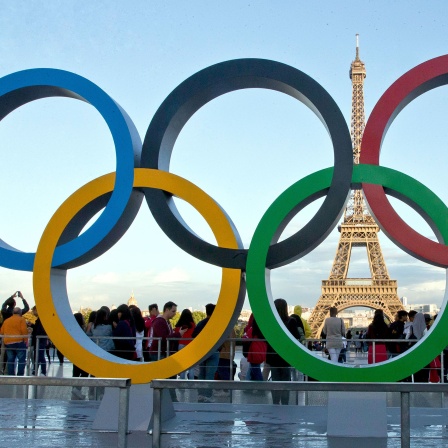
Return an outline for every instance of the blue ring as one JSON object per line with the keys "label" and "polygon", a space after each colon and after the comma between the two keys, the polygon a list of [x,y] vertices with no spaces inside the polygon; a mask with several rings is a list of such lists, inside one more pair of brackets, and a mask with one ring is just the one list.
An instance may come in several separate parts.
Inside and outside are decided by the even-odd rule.
{"label": "blue ring", "polygon": [[[75,267],[95,257],[95,254],[104,253],[104,239],[106,241],[125,211],[132,192],[134,175],[134,168],[140,163],[141,140],[133,122],[126,113],[116,102],[94,83],[76,74],[61,70],[44,68],[25,70],[8,75],[0,79],[0,120],[14,110],[34,100],[50,97],[68,97],[84,101],[92,105],[101,115],[107,124],[113,137],[116,154],[116,175],[115,188],[104,210],[92,226],[79,236],[77,235],[57,247],[53,259],[53,267]],[[6,268],[32,272],[35,253],[22,252],[0,240],[0,265]],[[139,204],[134,211],[138,212]]]}

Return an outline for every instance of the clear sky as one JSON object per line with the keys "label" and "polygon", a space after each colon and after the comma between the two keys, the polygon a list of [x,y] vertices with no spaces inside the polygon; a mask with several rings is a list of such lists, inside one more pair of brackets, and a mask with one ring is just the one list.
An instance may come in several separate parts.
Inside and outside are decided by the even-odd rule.
{"label": "clear sky", "polygon": [[[265,58],[288,64],[310,75],[331,94],[350,123],[351,99],[350,65],[355,56],[355,34],[360,33],[360,57],[366,63],[365,108],[367,117],[382,94],[398,77],[421,62],[448,53],[447,1],[311,1],[199,1],[133,2],[69,0],[63,2],[31,1],[23,2],[3,2],[0,11],[0,77],[27,68],[48,67],[72,71],[96,83],[129,113],[142,138],[155,112],[164,99],[179,83],[203,68],[222,61],[239,58]],[[197,184],[223,206],[235,224],[247,248],[262,214],[277,196],[298,179],[334,163],[330,140],[321,123],[303,104],[280,93],[256,89],[227,94],[211,102],[194,115],[182,131],[173,151],[171,170]],[[91,179],[115,169],[115,152],[108,129],[97,112],[89,105],[70,99],[55,98],[36,101],[9,114],[0,125],[0,193],[1,203],[0,238],[21,250],[33,252],[50,217],[67,196]],[[181,307],[201,308],[205,303],[217,300],[221,270],[196,260],[179,249],[158,228],[144,202],[133,226],[108,253],[68,273],[68,288],[72,309],[124,303],[133,291],[140,307],[173,299]],[[448,87],[441,87],[416,99],[397,117],[384,142],[381,163],[419,179],[447,203]],[[271,273],[273,296],[285,298],[289,303],[314,306],[320,294],[321,281],[328,278],[339,236],[336,229],[318,248],[300,260]],[[445,271],[414,260],[379,233],[390,276],[399,282],[399,296],[407,296],[410,303],[442,303],[445,287]],[[19,290],[33,303],[32,274],[0,268],[0,298]],[[203,238],[212,241],[211,231],[189,206],[180,207],[189,225]],[[414,228],[435,240],[429,228],[416,213],[394,201],[399,211]],[[368,276],[366,254],[354,252],[349,276]],[[285,236],[295,232],[317,208],[315,204],[300,214],[285,230]]]}

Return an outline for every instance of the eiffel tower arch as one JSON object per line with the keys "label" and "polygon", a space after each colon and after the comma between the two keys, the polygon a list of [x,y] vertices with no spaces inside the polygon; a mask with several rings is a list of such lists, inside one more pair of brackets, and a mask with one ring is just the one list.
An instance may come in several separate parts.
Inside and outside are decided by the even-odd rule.
{"label": "eiffel tower arch", "polygon": [[[322,290],[321,295],[308,321],[314,337],[319,337],[326,317],[329,317],[329,307],[337,307],[339,311],[352,307],[359,306],[377,309],[381,308],[386,316],[392,321],[396,312],[404,308],[397,294],[397,281],[390,279],[384,259],[378,237],[380,229],[367,209],[365,203],[362,190],[353,190],[344,214],[343,222],[339,227],[340,237],[336,253],[328,280],[322,281]],[[350,76],[352,84],[351,134],[353,145],[354,164],[359,163],[361,144],[365,123],[363,86],[366,75],[365,64],[359,59],[359,47],[357,34],[356,59],[351,63]],[[347,278],[351,256],[353,247],[365,247],[370,273],[370,278]]]}

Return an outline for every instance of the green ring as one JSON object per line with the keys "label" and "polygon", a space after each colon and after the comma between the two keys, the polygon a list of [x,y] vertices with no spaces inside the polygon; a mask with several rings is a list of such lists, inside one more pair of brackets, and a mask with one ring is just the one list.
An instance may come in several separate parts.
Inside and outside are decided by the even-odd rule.
{"label": "green ring", "polygon": [[[271,295],[269,276],[270,271],[266,267],[266,260],[269,247],[275,241],[279,226],[289,219],[292,211],[297,212],[310,202],[309,198],[323,196],[329,188],[334,168],[328,168],[312,174],[298,181],[282,193],[267,210],[256,229],[249,248],[246,269],[247,288],[250,304],[256,320],[265,337],[277,353],[291,365],[309,376],[321,381],[340,382],[375,382],[396,381],[408,376],[427,365],[448,345],[448,315],[445,311],[447,293],[436,323],[425,338],[404,354],[383,363],[355,368],[336,364],[315,357],[292,336],[278,317]],[[369,183],[383,186],[411,200],[417,211],[426,213],[436,226],[444,241],[448,242],[448,210],[446,205],[429,189],[414,179],[400,172],[381,166],[360,164],[354,166],[352,184]]]}

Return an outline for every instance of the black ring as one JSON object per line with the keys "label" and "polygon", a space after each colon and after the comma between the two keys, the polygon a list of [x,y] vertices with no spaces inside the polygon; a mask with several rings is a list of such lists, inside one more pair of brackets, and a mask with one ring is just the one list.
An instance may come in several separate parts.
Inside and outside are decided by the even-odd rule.
{"label": "black ring", "polygon": [[[216,64],[198,72],[183,82],[168,95],[155,114],[147,130],[142,149],[141,167],[169,171],[170,158],[175,142],[183,127],[195,112],[210,101],[225,93],[248,88],[262,88],[278,91],[296,98],[312,110],[319,118],[326,128],[332,141],[334,152],[334,173],[330,189],[323,203],[313,218],[299,231],[290,237],[270,247],[267,262],[267,268],[275,268],[289,263],[307,254],[320,244],[329,234],[342,215],[350,189],[353,166],[353,155],[350,135],[345,119],[336,103],[323,87],[306,74],[290,66],[274,61],[259,59],[237,59]],[[152,214],[160,227],[172,241],[188,253],[201,260],[222,267],[245,269],[247,250],[241,245],[241,249],[226,249],[208,243],[194,234],[183,221],[170,195],[160,190],[145,189],[145,197]]]}

